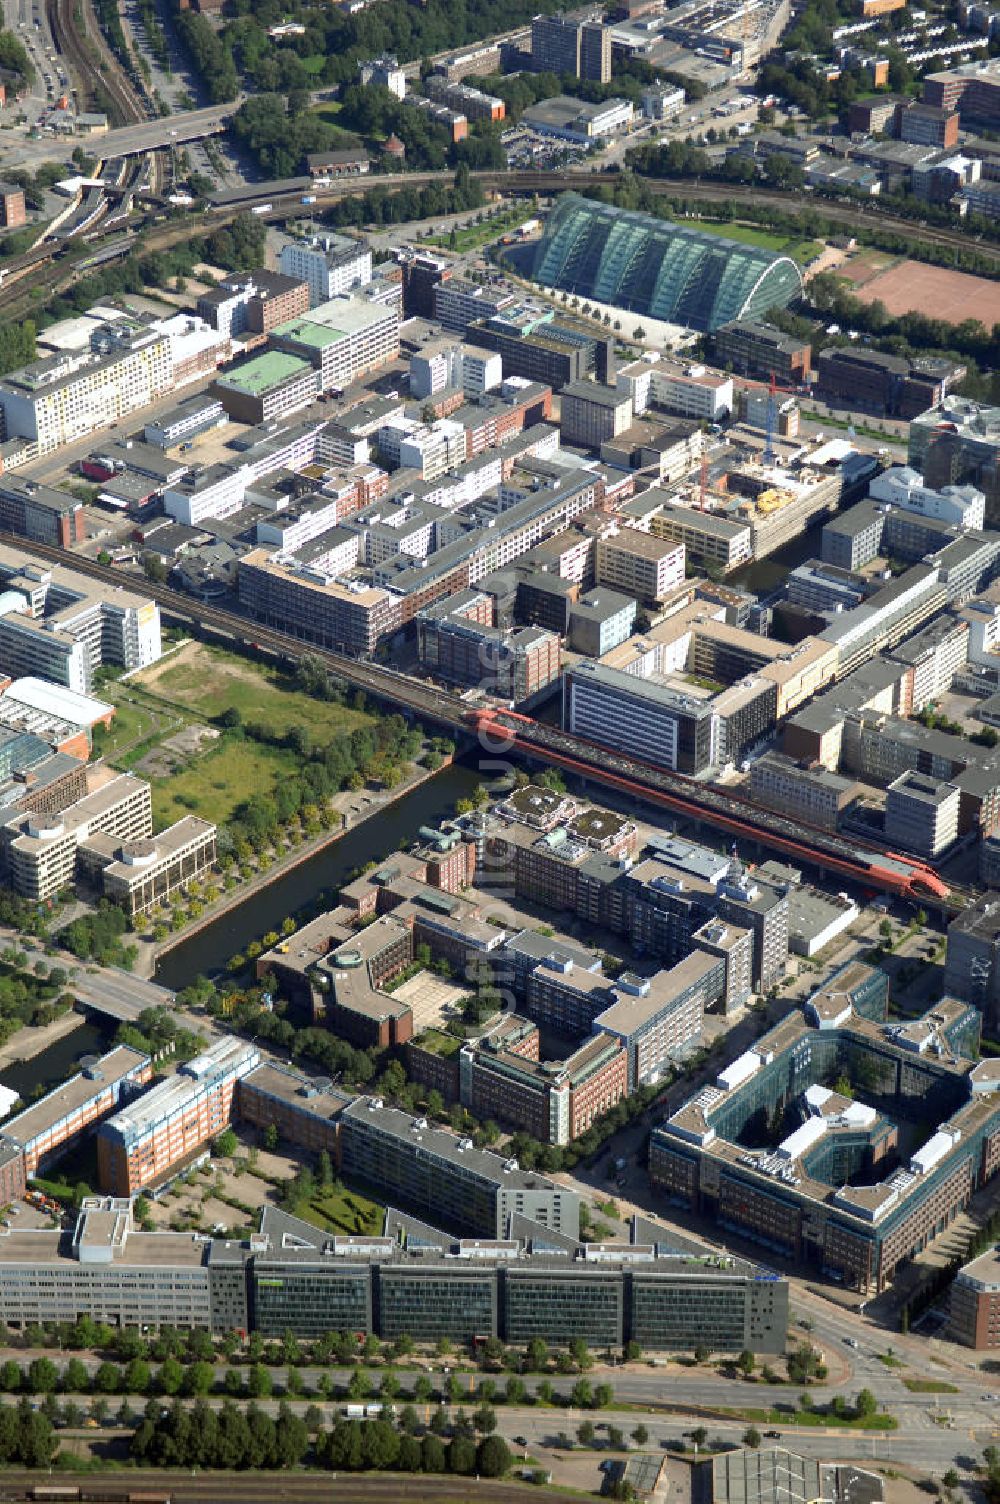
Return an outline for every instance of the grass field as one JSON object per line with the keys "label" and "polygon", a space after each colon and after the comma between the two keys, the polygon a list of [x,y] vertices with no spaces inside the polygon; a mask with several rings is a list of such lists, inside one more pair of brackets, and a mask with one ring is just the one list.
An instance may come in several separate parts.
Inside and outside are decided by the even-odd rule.
{"label": "grass field", "polygon": [[239,657],[213,647],[191,643],[164,665],[157,665],[131,682],[143,688],[150,699],[159,699],[188,712],[196,719],[212,720],[231,708],[237,709],[245,721],[254,721],[280,733],[297,724],[307,728],[319,743],[371,722],[368,714],[313,699],[296,688],[293,679],[274,668]]}
{"label": "grass field", "polygon": [[[117,713],[111,731],[97,748],[116,766],[128,769],[165,739],[187,726],[210,722],[230,708],[237,708],[245,721],[256,722],[282,734],[295,725],[303,726],[318,745],[372,722],[368,713],[316,700],[298,690],[291,679],[274,668],[193,641],[125,685],[109,685],[103,692],[116,703]],[[297,773],[296,753],[249,740],[213,742],[168,776],[151,777],[154,826],[158,831],[190,812],[224,825],[238,805],[253,794],[270,795],[281,782]]]}
{"label": "grass field", "polygon": [[699,220],[695,226],[700,230],[746,244],[757,246],[767,250],[785,253],[800,264],[806,264],[819,254],[824,247],[816,240],[791,237],[752,226],[726,222]]}
{"label": "grass field", "polygon": [[236,807],[252,795],[270,795],[281,782],[295,775],[298,761],[292,752],[247,741],[224,741],[193,759],[183,771],[151,781],[154,828],[159,831],[190,812],[219,824],[229,823]]}
{"label": "grass field", "polygon": [[131,751],[140,756],[146,744],[160,738],[177,727],[178,716],[166,708],[159,710],[140,700],[129,697],[126,687],[111,686],[109,698],[115,705],[116,711],[110,730],[106,732],[99,728],[95,729],[95,751],[115,764],[124,763]]}

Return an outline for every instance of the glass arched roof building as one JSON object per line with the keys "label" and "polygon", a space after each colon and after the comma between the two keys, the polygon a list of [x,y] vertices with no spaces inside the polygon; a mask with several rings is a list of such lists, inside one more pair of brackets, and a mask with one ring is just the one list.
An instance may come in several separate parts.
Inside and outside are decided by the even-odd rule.
{"label": "glass arched roof building", "polygon": [[799,267],[790,257],[665,220],[564,193],[550,213],[535,255],[533,277],[547,286],[699,331],[713,331],[730,320],[760,316],[774,306],[786,306],[803,291]]}

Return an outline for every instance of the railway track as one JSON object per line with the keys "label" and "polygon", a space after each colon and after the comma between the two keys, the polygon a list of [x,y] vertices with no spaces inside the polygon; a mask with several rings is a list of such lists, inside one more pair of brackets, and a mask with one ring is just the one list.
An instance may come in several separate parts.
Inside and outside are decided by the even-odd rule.
{"label": "railway track", "polygon": [[148,119],[148,112],[108,46],[99,25],[90,0],[46,0],[46,9],[50,28],[57,49],[67,62],[69,75],[75,79],[78,98],[85,97],[90,104],[95,103],[94,81],[99,82],[112,101],[123,125],[138,123]]}
{"label": "railway track", "polygon": [[[740,839],[753,841],[874,890],[884,890],[951,911],[964,907],[973,894],[945,884],[933,868],[918,860],[886,851],[859,838],[847,838],[760,809],[733,792],[698,782],[507,711],[473,711],[458,695],[417,681],[388,666],[369,663],[300,639],[280,629],[253,621],[232,610],[193,600],[166,586],[148,582],[143,588],[166,613],[287,659],[310,653],[339,677],[396,709],[402,704],[421,719],[457,732],[476,733],[493,754],[517,750],[691,819],[701,821]],[[30,543],[31,551],[50,561],[134,592],[135,576],[50,545]],[[26,542],[16,535],[0,532],[0,541],[23,548]]]}

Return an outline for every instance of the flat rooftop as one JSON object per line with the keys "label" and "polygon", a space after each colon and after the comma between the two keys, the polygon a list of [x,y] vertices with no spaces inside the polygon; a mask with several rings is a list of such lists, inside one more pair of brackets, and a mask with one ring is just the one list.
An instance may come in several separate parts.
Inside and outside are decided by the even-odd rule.
{"label": "flat rooftop", "polygon": [[80,1110],[115,1083],[150,1064],[150,1057],[131,1047],[120,1045],[87,1065],[69,1080],[2,1125],[2,1135],[25,1146]]}

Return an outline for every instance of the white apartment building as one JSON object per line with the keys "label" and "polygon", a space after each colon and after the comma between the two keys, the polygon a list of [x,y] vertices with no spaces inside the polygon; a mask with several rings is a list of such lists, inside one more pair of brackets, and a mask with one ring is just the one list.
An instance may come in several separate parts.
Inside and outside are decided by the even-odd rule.
{"label": "white apartment building", "polygon": [[409,372],[409,389],[411,397],[416,400],[423,400],[451,387],[460,387],[462,379],[462,347],[460,341],[453,339],[441,339],[431,342],[411,357]]}
{"label": "white apartment building", "polygon": [[503,377],[501,356],[497,352],[443,338],[430,344],[411,358],[409,376],[410,396],[416,400],[428,398],[449,388],[460,388],[466,397],[475,397],[501,386]]}
{"label": "white apartment building", "polygon": [[690,366],[681,374],[655,364],[650,371],[650,396],[653,403],[670,412],[696,420],[717,421],[725,417],[733,410],[734,390],[732,377],[709,372],[706,367],[698,365]]}
{"label": "white apartment building", "polygon": [[312,308],[308,314],[277,326],[270,336],[273,347],[308,361],[318,374],[318,385],[321,392],[342,391],[353,382],[380,369],[399,356],[399,315],[395,308],[349,296],[335,296]]}
{"label": "white apartment building", "polygon": [[328,234],[301,241],[296,240],[282,247],[280,258],[280,269],[283,274],[306,282],[309,289],[310,307],[315,308],[333,298],[347,293],[372,281],[372,253],[366,243],[346,236]]}
{"label": "white apartment building", "polygon": [[685,546],[668,538],[659,538],[632,528],[624,528],[614,536],[597,540],[595,555],[595,576],[597,585],[605,585],[638,599],[651,602],[664,599],[685,580]]}
{"label": "white apartment building", "polygon": [[400,443],[400,462],[402,466],[417,469],[423,479],[434,479],[453,470],[465,460],[467,455],[467,444],[465,428],[461,424],[449,419],[440,419],[418,433],[412,433]]}
{"label": "white apartment building", "polygon": [[400,100],[405,99],[407,90],[407,79],[405,73],[394,56],[385,55],[363,62],[359,74],[361,85],[372,85],[386,88]]}
{"label": "white apartment building", "polygon": [[40,454],[47,454],[87,434],[125,418],[173,389],[174,378],[170,336],[124,321],[121,325],[98,326],[97,347],[86,351],[55,354],[36,361],[0,380],[0,403],[6,437],[20,436],[37,443]]}
{"label": "white apartment building", "polygon": [[909,466],[899,465],[892,467],[876,477],[870,484],[869,494],[872,499],[889,503],[905,511],[927,518],[944,521],[958,527],[973,530],[983,530],[985,518],[985,495],[971,485],[947,486],[937,490],[924,485],[922,476]]}
{"label": "white apartment building", "polygon": [[473,345],[463,344],[461,348],[461,382],[464,394],[468,397],[472,398],[501,387],[503,380],[502,359],[499,353]]}

